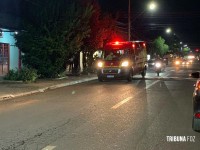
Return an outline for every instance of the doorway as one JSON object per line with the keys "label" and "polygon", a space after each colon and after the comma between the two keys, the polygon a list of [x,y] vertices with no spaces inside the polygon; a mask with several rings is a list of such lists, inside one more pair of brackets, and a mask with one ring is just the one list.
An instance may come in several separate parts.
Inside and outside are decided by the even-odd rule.
{"label": "doorway", "polygon": [[4,43],[0,43],[0,76],[3,76],[7,74],[9,70],[9,44]]}

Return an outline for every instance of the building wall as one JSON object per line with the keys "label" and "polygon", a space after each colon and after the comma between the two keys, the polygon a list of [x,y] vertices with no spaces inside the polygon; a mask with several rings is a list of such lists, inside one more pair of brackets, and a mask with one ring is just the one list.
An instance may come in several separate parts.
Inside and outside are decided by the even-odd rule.
{"label": "building wall", "polygon": [[4,36],[0,37],[0,43],[8,43],[10,47],[10,51],[9,54],[10,52],[9,61],[9,66],[10,64],[9,68],[10,70],[13,69],[19,69],[19,49],[15,46],[15,42],[16,42],[14,38],[14,32],[10,32],[9,30],[5,29],[0,29],[3,31],[3,35]]}

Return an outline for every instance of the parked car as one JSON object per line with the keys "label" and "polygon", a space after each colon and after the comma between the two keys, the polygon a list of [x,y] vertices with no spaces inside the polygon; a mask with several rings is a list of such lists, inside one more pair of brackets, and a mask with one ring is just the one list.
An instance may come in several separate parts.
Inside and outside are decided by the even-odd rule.
{"label": "parked car", "polygon": [[[193,100],[193,114],[192,123],[192,127],[194,131],[200,131],[200,79],[198,79],[196,82],[195,86],[194,84]],[[190,75],[194,78],[198,78],[200,77],[200,72],[195,72]]]}

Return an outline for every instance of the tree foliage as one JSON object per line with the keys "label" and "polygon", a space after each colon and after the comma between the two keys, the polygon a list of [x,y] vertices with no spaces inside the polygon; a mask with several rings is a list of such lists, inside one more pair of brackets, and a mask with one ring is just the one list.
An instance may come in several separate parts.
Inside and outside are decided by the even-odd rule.
{"label": "tree foliage", "polygon": [[165,40],[160,36],[153,41],[153,45],[154,53],[158,54],[156,55],[160,55],[163,56],[169,49],[169,47],[166,43],[165,45]]}
{"label": "tree foliage", "polygon": [[39,0],[34,0],[32,1],[23,1],[22,5],[24,9],[23,10],[23,21],[22,23],[23,31],[16,35],[16,44],[23,53],[23,63],[27,66],[38,70],[38,73],[43,77],[53,77],[59,74],[64,68],[67,58],[72,54],[80,50],[80,49],[83,44],[83,39],[89,36],[90,31],[89,20],[92,14],[93,9],[91,5],[82,6],[79,0],[57,0],[59,1],[51,0],[43,0],[42,2]]}
{"label": "tree foliage", "polygon": [[[94,62],[93,56],[94,52],[103,47],[104,44],[109,41],[117,37],[117,34],[119,37],[119,33],[116,24],[116,19],[114,18],[109,14],[102,13],[102,12],[98,3],[96,2],[98,1],[92,1],[92,3],[91,3],[94,9],[93,10],[92,16],[89,21],[89,24],[91,31],[88,37],[84,39],[84,44],[82,48],[84,54],[84,58],[86,58],[88,59],[84,61],[84,67],[92,66],[93,60]],[[91,0],[86,0],[89,1]]]}
{"label": "tree foliage", "polygon": [[175,34],[170,34],[169,36],[168,34],[168,39],[166,43],[170,46],[169,47],[170,51],[173,51],[175,53],[179,53],[181,48],[181,44],[180,43],[181,41],[179,37]]}
{"label": "tree foliage", "polygon": [[81,51],[85,52],[83,58],[89,58],[83,62],[88,65],[83,66],[91,66],[93,59],[93,53],[98,49],[102,47],[104,43],[110,40],[117,35],[116,20],[110,15],[102,13],[100,8],[96,0],[42,0],[44,1],[38,0],[22,0],[21,4],[22,8],[23,19],[22,24],[23,31],[16,35],[16,44],[23,53],[24,54],[22,59],[24,64],[28,67],[36,69],[41,76],[42,77],[54,77],[64,70],[68,59],[73,55],[78,56],[77,54]]}

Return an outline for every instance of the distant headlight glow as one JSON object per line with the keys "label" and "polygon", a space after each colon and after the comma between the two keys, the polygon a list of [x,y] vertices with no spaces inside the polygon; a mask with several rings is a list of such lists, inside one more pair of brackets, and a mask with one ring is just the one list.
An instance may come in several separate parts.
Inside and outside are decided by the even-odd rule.
{"label": "distant headlight glow", "polygon": [[194,59],[196,57],[192,55],[190,55],[189,54],[188,59]]}
{"label": "distant headlight glow", "polygon": [[175,64],[178,65],[180,64],[180,61],[176,61]]}

